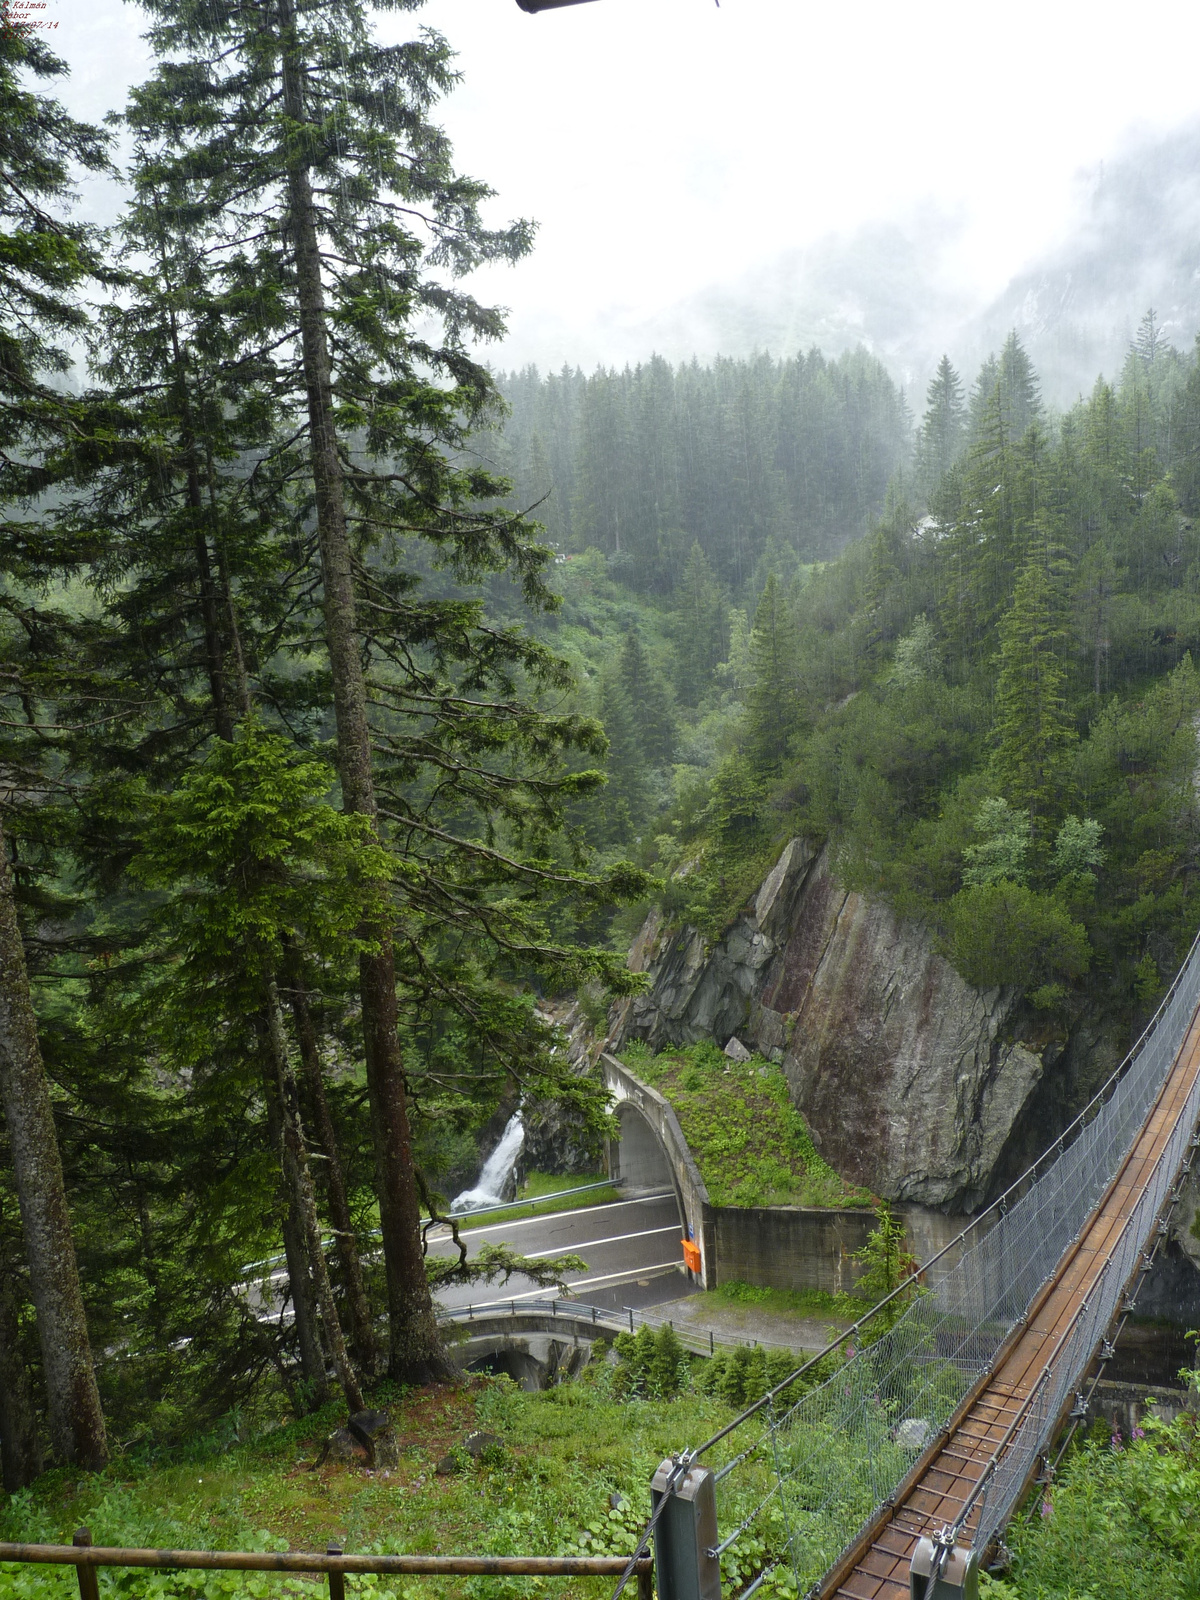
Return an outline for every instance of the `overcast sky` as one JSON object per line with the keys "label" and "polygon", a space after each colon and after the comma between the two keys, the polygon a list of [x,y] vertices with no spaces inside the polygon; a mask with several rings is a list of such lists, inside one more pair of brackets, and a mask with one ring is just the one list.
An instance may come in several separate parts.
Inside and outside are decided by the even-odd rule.
{"label": "overcast sky", "polygon": [[[463,83],[441,110],[463,168],[495,186],[494,220],[525,214],[540,224],[536,253],[522,265],[482,274],[476,292],[511,308],[509,340],[489,354],[496,365],[625,362],[657,348],[675,360],[690,357],[688,326],[670,311],[705,289],[764,281],[760,269],[826,236],[889,220],[937,230],[943,278],[980,304],[1069,231],[1085,175],[1137,138],[1166,131],[1200,113],[1200,7],[1195,0],[1145,0],[1136,11],[1082,0],[1011,0],[1002,8],[964,0],[848,0],[825,5],[779,0],[604,0],[529,17],[511,0],[431,0],[418,13],[381,13],[380,32],[394,38],[421,20],[444,31],[459,52]],[[48,0],[49,42],[73,67],[62,95],[78,114],[99,119],[147,69],[142,12],[120,0]]]}

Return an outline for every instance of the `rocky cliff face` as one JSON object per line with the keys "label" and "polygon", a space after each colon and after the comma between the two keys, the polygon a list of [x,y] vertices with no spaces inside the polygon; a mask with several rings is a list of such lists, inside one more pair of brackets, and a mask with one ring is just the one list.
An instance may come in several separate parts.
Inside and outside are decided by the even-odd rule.
{"label": "rocky cliff face", "polygon": [[[887,905],[840,887],[825,856],[796,839],[787,846],[749,909],[712,946],[692,928],[666,934],[653,914],[632,951],[632,965],[649,973],[652,988],[614,1011],[609,1048],[640,1038],[655,1048],[711,1038],[723,1047],[732,1036],[780,1062],[823,1155],[842,1175],[891,1199],[956,1209],[974,1209],[1013,1163],[1015,1150],[1031,1138],[1045,1069],[1062,1055],[1062,1043],[1037,1053],[1012,1035],[1016,998],[1006,990],[972,990],[938,953],[923,927],[900,920]],[[1056,1129],[1035,1140],[1040,1149]]]}

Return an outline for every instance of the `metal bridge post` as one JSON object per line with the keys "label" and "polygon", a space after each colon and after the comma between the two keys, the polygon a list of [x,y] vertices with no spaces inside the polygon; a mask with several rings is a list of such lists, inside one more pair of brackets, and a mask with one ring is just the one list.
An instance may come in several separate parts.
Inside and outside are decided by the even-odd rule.
{"label": "metal bridge post", "polygon": [[979,1600],[979,1569],[977,1552],[966,1546],[946,1546],[934,1538],[924,1537],[918,1543],[912,1558],[910,1570],[910,1600]]}
{"label": "metal bridge post", "polygon": [[[713,1552],[718,1542],[714,1475],[707,1469],[693,1464],[669,1488],[678,1463],[668,1458],[659,1468],[651,1483],[652,1512],[658,1515],[654,1526],[655,1572],[659,1600],[720,1600],[720,1562]],[[665,1497],[667,1504],[658,1510]]]}

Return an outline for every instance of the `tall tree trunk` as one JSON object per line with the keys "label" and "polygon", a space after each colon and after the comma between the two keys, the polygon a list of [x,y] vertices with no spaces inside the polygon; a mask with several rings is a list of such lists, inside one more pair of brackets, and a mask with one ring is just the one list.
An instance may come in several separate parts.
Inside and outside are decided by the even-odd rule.
{"label": "tall tree trunk", "polygon": [[291,1065],[277,987],[273,979],[267,985],[267,1019],[275,1081],[282,1114],[281,1158],[285,1177],[302,1219],[318,1307],[338,1378],[351,1413],[364,1409],[364,1403],[356,1373],[347,1351],[327,1271],[305,1142],[300,1120],[297,1087]]}
{"label": "tall tree trunk", "polygon": [[[282,1230],[301,1372],[307,1388],[309,1406],[316,1409],[327,1401],[329,1392],[325,1357],[320,1344],[316,1300],[305,1225],[294,1186],[288,1182],[281,1160],[280,1176],[285,1204]],[[273,1048],[264,1026],[261,1030],[263,1049],[263,1079],[266,1098],[268,1133],[273,1150],[281,1156],[284,1146],[284,1114],[273,1058]]]}
{"label": "tall tree trunk", "polygon": [[196,445],[191,426],[187,368],[180,344],[176,319],[173,311],[170,317],[171,336],[175,368],[178,375],[183,448],[186,462],[187,502],[193,516],[193,538],[199,587],[199,595],[205,645],[205,657],[216,730],[221,740],[232,741],[233,723],[228,703],[224,665],[224,654],[218,615],[216,590],[213,581],[207,538],[202,525],[203,500]]}
{"label": "tall tree trunk", "polygon": [[0,829],[0,1096],[8,1129],[30,1273],[31,1294],[35,1306],[48,1401],[50,1437],[54,1453],[62,1462],[98,1469],[109,1459],[104,1422],[94,1371],[57,1138],[13,894],[13,879],[3,835]]}
{"label": "tall tree trunk", "polygon": [[292,975],[289,991],[302,1067],[313,1119],[313,1132],[324,1156],[324,1171],[329,1214],[335,1233],[336,1248],[351,1322],[354,1353],[359,1368],[370,1377],[377,1373],[380,1354],[367,1296],[338,1145],[326,1094],[318,1045],[306,991],[298,975]]}
{"label": "tall tree trunk", "polygon": [[43,1464],[29,1374],[19,1344],[18,1286],[14,1263],[6,1259],[0,1242],[0,1485],[10,1494],[24,1487],[41,1473]]}
{"label": "tall tree trunk", "polygon": [[[299,137],[292,135],[287,172],[290,227],[294,250],[314,489],[323,580],[326,639],[333,681],[339,768],[345,808],[378,824],[352,565],[345,510],[343,476],[338,451],[319,244],[308,162]],[[360,956],[360,984],[368,1093],[370,1101],[388,1295],[390,1376],[405,1382],[450,1381],[454,1375],[439,1335],[421,1249],[419,1196],[415,1178],[398,1023],[392,928],[382,925],[368,930],[377,951]],[[293,0],[278,0],[284,112],[297,129],[307,122]]]}
{"label": "tall tree trunk", "polygon": [[206,453],[209,510],[217,561],[220,589],[233,664],[232,677],[238,717],[248,717],[252,709],[252,699],[232,584],[220,532],[219,503],[217,494],[215,465],[210,446]]}

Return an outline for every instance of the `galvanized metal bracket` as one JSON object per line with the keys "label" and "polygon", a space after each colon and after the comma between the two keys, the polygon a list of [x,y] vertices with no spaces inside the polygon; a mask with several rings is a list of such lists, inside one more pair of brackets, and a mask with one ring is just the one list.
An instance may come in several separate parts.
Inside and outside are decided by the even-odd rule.
{"label": "galvanized metal bracket", "polygon": [[977,1552],[967,1546],[958,1546],[948,1549],[934,1538],[924,1537],[917,1544],[910,1564],[910,1600],[979,1600],[979,1564]]}
{"label": "galvanized metal bracket", "polygon": [[[669,1458],[659,1468],[651,1483],[652,1513],[659,1513],[654,1528],[656,1582],[659,1600],[720,1600],[720,1559],[709,1553],[718,1545],[715,1487],[712,1471],[693,1464],[670,1486],[678,1464]],[[664,1496],[668,1503],[658,1512]]]}

